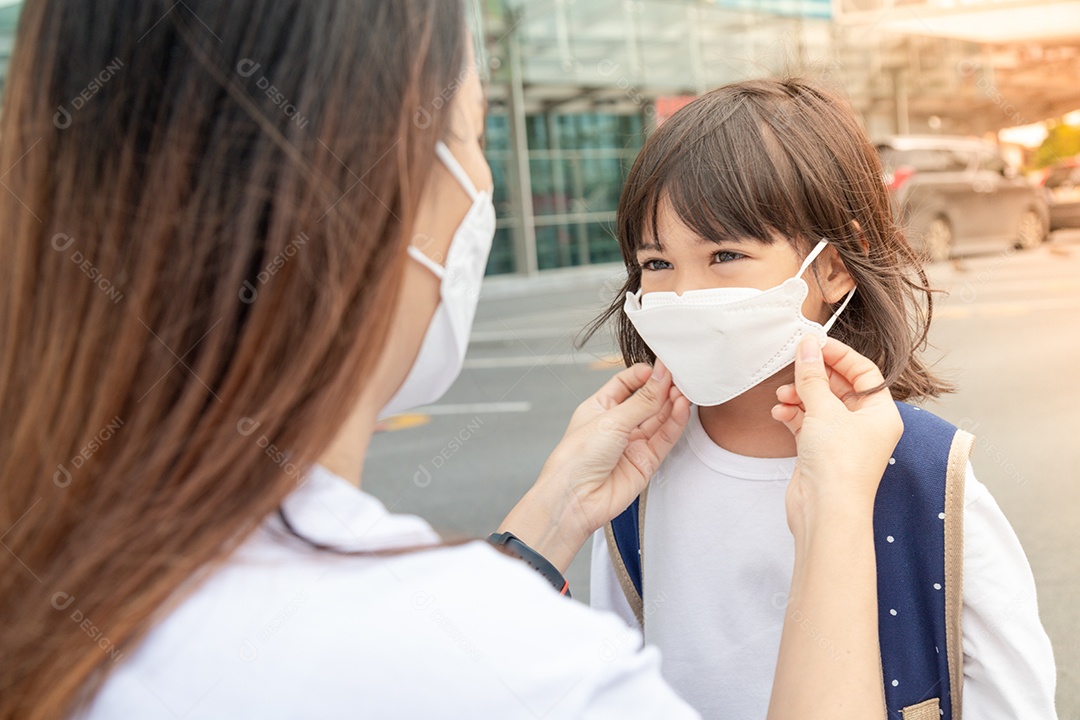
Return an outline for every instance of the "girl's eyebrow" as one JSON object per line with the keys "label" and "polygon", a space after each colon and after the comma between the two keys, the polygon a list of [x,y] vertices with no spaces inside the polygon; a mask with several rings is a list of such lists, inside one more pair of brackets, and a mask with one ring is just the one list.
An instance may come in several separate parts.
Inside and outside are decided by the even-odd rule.
{"label": "girl's eyebrow", "polygon": [[753,241],[753,239],[743,236],[730,235],[725,233],[713,238],[699,237],[699,244],[711,244],[715,245],[722,244],[726,244],[743,245]]}
{"label": "girl's eyebrow", "polygon": [[[726,235],[714,240],[698,236],[698,245],[704,245],[733,244],[745,244],[754,241],[749,238]],[[655,241],[649,241],[638,244],[637,252],[648,251],[662,252],[663,248]]]}

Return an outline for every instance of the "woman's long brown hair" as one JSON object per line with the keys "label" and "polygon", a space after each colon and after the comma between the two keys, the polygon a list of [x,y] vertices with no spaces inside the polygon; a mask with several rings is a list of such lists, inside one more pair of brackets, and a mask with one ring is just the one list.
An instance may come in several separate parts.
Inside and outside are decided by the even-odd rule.
{"label": "woman's long brown hair", "polygon": [[412,217],[446,122],[442,101],[456,88],[466,53],[461,3],[442,0],[28,0],[22,12],[0,124],[0,546],[0,719],[56,719],[70,715],[171,604],[273,512],[331,440],[357,400],[392,320]]}

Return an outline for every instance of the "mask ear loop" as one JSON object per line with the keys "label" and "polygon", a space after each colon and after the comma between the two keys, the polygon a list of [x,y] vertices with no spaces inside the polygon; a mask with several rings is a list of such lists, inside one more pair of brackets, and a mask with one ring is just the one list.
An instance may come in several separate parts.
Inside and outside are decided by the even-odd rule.
{"label": "mask ear loop", "polygon": [[[796,276],[799,279],[807,269],[820,254],[824,251],[825,247],[829,244],[827,239],[822,238],[819,242],[803,262]],[[842,304],[834,313],[831,318],[822,326],[826,333],[831,329],[844,310],[845,310],[857,289],[853,287],[851,291],[847,294]]]}
{"label": "mask ear loop", "polygon": [[[467,173],[443,141],[436,142],[436,154],[450,172],[464,189],[474,203],[480,194],[476,189]],[[412,258],[428,269],[440,279],[444,279],[446,274],[446,268],[430,258],[414,245],[408,245],[407,252]]]}
{"label": "mask ear loop", "polygon": [[419,248],[414,245],[408,245],[407,250],[408,254],[416,261],[432,272],[435,276],[441,280],[445,277],[446,271],[444,267],[433,260],[425,254]]}
{"label": "mask ear loop", "polygon": [[443,141],[439,140],[436,144],[436,154],[450,172],[466,191],[472,201],[476,201],[480,194],[465,170]]}
{"label": "mask ear loop", "polygon": [[842,304],[841,305],[832,316],[823,326],[826,333],[828,333],[849,303],[857,290],[854,286],[846,296]]}
{"label": "mask ear loop", "polygon": [[803,262],[798,272],[795,277],[800,278],[809,267],[823,251],[828,244],[828,240],[823,238],[819,242]]}

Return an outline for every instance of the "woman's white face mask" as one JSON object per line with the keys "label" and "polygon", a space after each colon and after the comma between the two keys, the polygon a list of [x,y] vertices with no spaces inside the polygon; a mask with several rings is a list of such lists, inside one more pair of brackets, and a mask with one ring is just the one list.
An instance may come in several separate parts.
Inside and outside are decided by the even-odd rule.
{"label": "woman's white face mask", "polygon": [[396,393],[378,415],[382,418],[437,401],[450,388],[462,369],[489,254],[495,234],[496,217],[491,190],[478,191],[466,172],[444,143],[440,141],[436,147],[437,156],[470,196],[472,205],[453,236],[444,267],[438,264],[413,245],[408,248],[409,256],[440,278],[440,301],[428,327],[417,357],[408,375]]}
{"label": "woman's white face mask", "polygon": [[808,256],[795,276],[768,291],[751,288],[712,288],[688,291],[679,296],[676,292],[627,293],[623,311],[641,337],[657,357],[671,370],[674,383],[690,401],[700,406],[719,405],[740,395],[794,362],[797,345],[804,335],[814,335],[823,346],[829,330],[846,307],[855,291],[854,287],[831,318],[823,325],[806,318],[801,310],[810,288],[801,276],[828,244],[823,238]]}

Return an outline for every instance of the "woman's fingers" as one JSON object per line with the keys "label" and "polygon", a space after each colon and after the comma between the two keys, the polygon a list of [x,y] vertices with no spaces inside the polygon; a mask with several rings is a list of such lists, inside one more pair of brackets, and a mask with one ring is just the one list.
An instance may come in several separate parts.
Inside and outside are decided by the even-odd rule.
{"label": "woman's fingers", "polygon": [[564,437],[568,436],[608,410],[617,406],[628,398],[648,380],[651,374],[651,367],[643,362],[622,370],[612,377],[599,389],[577,407],[568,424]]}
{"label": "woman's fingers", "polygon": [[801,429],[803,419],[805,416],[805,412],[798,404],[778,404],[772,408],[771,414],[774,419],[784,424],[793,435],[797,435]]}
{"label": "woman's fingers", "polygon": [[562,497],[567,495],[567,488],[573,488],[575,525],[590,534],[623,510],[643,488],[676,443],[690,416],[690,402],[673,388],[671,373],[658,361],[650,372],[648,366],[637,366],[621,372],[579,408],[564,439],[551,454],[537,483]]}
{"label": "woman's fingers", "polygon": [[673,385],[665,402],[659,411],[650,416],[631,432],[628,437],[629,441],[619,465],[629,462],[629,468],[623,466],[623,472],[628,472],[630,467],[646,481],[650,479],[681,436],[689,420],[690,414],[690,402]]}
{"label": "woman's fingers", "polygon": [[[667,422],[673,409],[675,403],[678,399],[683,397],[680,391],[673,384],[668,395],[668,399],[664,404],[659,412],[643,421],[639,426],[638,432],[644,437],[650,437],[663,425]],[[635,436],[630,439],[636,439]]]}
{"label": "woman's fingers", "polygon": [[[840,399],[851,410],[855,410],[863,404],[864,397],[857,393],[881,387],[884,383],[884,379],[876,365],[866,357],[839,341],[830,338],[821,352],[829,387],[833,395]],[[776,391],[777,399],[782,405],[794,405],[805,411],[805,406],[794,383],[780,386]],[[886,400],[883,396],[877,403]]]}
{"label": "woman's fingers", "polygon": [[843,415],[877,407],[885,402],[895,412],[888,392],[864,396],[857,395],[856,391],[862,388],[873,390],[884,383],[881,373],[871,361],[844,344],[830,339],[826,345],[828,352],[811,335],[800,341],[796,355],[794,388],[786,386],[777,389],[777,396],[781,403],[772,409],[773,417],[798,436],[807,417],[823,419],[827,417],[839,418]]}
{"label": "woman's fingers", "polygon": [[[884,385],[884,379],[879,369],[873,362],[850,347],[835,339],[829,338],[821,351],[825,363],[853,388],[854,392],[866,392]],[[885,394],[876,394],[878,398],[885,399]]]}
{"label": "woman's fingers", "polygon": [[804,408],[810,410],[814,406],[823,407],[830,403],[839,402],[830,386],[821,348],[816,337],[806,335],[798,345],[795,366],[795,390]]}
{"label": "woman's fingers", "polygon": [[781,403],[788,405],[801,405],[801,401],[793,384],[787,384],[779,387],[776,392],[777,400]]}
{"label": "woman's fingers", "polygon": [[634,433],[625,451],[620,463],[627,462],[644,481],[648,481],[663,462],[682,434],[690,417],[690,404],[688,399],[680,395],[673,403],[663,422],[647,435]]}
{"label": "woman's fingers", "polygon": [[[843,376],[826,366],[826,374],[829,380],[829,385],[834,395],[844,402],[850,409],[854,409],[858,399],[852,386]],[[802,402],[793,383],[778,387],[776,393],[778,401],[784,404],[802,406]]]}
{"label": "woman's fingers", "polygon": [[600,407],[606,410],[618,405],[626,400],[649,380],[653,369],[645,363],[638,363],[621,371],[610,379],[593,395],[592,399],[598,402]]}
{"label": "woman's fingers", "polygon": [[671,402],[670,409],[662,420],[655,427],[645,434],[645,438],[658,457],[663,458],[679,439],[689,420],[690,414],[690,401],[680,394]]}
{"label": "woman's fingers", "polygon": [[672,385],[671,374],[661,361],[657,360],[653,366],[651,376],[631,395],[618,405],[605,411],[605,418],[618,424],[628,432],[658,414],[669,400],[669,396]]}

